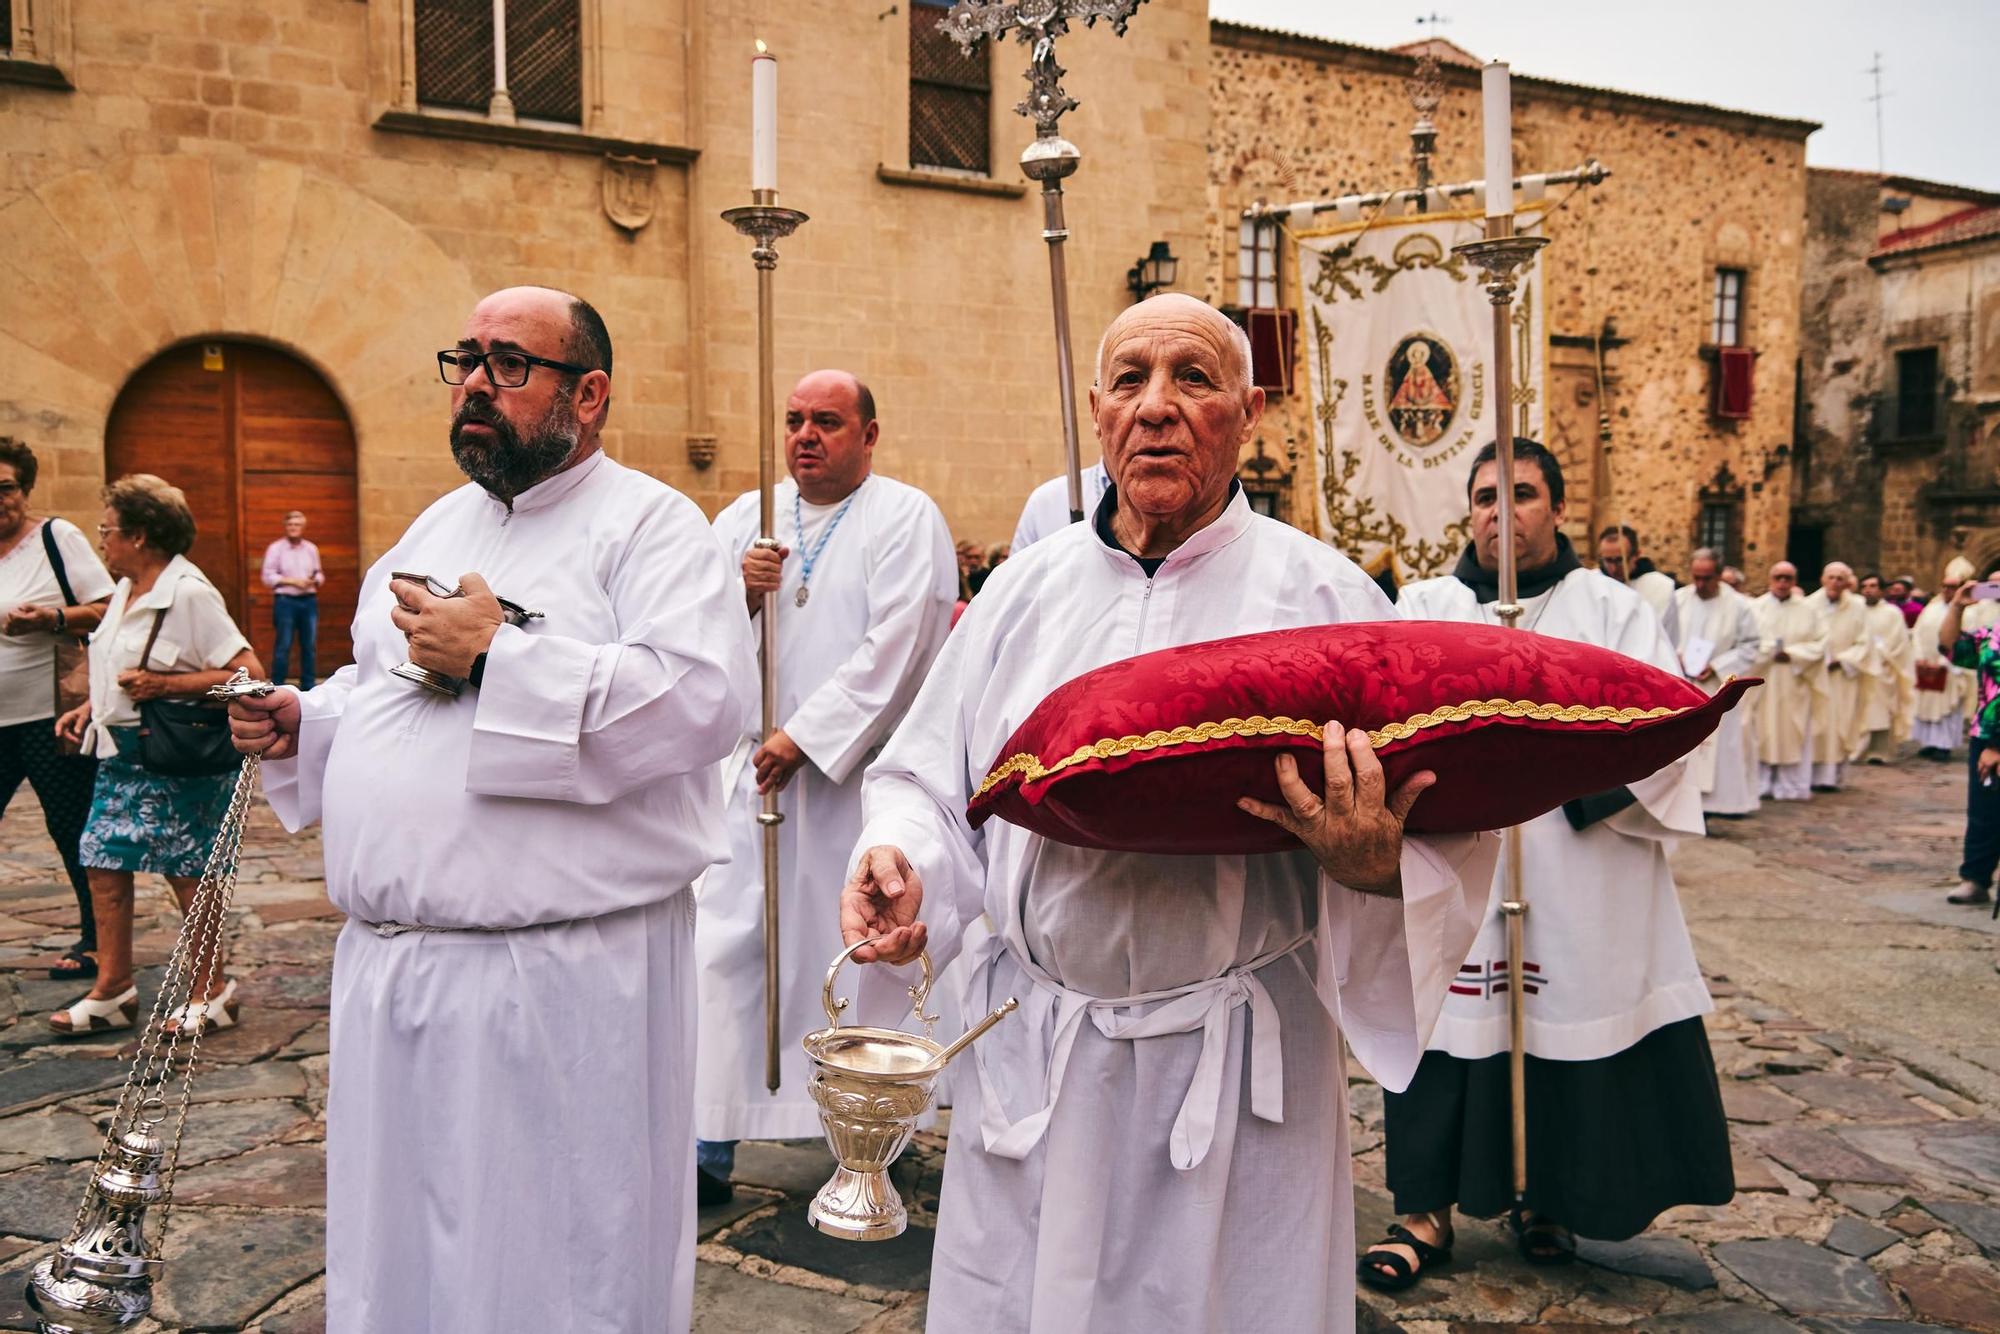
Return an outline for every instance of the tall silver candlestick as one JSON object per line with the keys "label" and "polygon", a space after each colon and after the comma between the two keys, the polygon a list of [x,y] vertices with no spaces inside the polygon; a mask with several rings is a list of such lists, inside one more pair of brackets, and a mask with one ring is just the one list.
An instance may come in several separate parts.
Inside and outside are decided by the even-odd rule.
{"label": "tall silver candlestick", "polygon": [[[809,218],[803,212],[775,205],[775,189],[755,189],[752,205],[726,209],[721,217],[756,243],[751,253],[757,277],[760,527],[756,547],[776,550],[781,544],[774,535],[773,495],[776,477],[776,419],[773,330],[773,279],[778,257],[774,242],[790,235]],[[779,826],[784,818],[778,807],[779,794],[775,787],[764,793],[758,818],[763,834],[765,995],[766,1013],[766,1088],[774,1094],[780,1086],[779,865]],[[767,739],[777,726],[776,592],[763,595],[760,619],[762,737]]]}
{"label": "tall silver candlestick", "polygon": [[[1486,289],[1492,306],[1494,341],[1493,365],[1498,503],[1498,595],[1495,611],[1508,627],[1516,628],[1523,609],[1519,603],[1514,535],[1514,458],[1512,441],[1516,435],[1512,368],[1511,313],[1516,285],[1515,272],[1549,242],[1547,237],[1516,234],[1512,216],[1488,216],[1485,237],[1453,247],[1486,273]],[[1527,1143],[1525,1091],[1524,928],[1528,905],[1523,879],[1520,828],[1512,827],[1503,832],[1503,863],[1507,880],[1507,895],[1500,905],[1507,924],[1513,1186],[1517,1202],[1525,1196],[1527,1176]]]}

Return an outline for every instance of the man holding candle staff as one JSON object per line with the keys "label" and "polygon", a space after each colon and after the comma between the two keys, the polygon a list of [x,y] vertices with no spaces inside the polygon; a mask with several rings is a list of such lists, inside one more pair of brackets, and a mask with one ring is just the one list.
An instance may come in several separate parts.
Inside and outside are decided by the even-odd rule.
{"label": "man holding candle staff", "polygon": [[[311,692],[238,699],[230,711],[238,749],[263,756],[266,793],[288,829],[322,820],[329,898],[349,916],[334,956],[328,1120],[327,1311],[336,1332],[687,1331],[694,1276],[693,1076],[695,1043],[692,879],[728,853],[716,766],[742,735],[757,680],[741,589],[702,514],[685,496],[604,456],[598,442],[612,402],[611,340],[595,310],[570,294],[528,286],[487,296],[437,363],[451,394],[451,450],[471,482],[432,504],[366,576],[353,626],[356,661]],[[467,684],[455,698],[422,689],[393,670],[404,661]],[[497,592],[540,614],[525,625],[504,623]]]}
{"label": "man holding candle staff", "polygon": [[[809,1064],[797,1039],[825,1022],[819,990],[838,930],[836,897],[826,891],[826,867],[843,865],[861,825],[861,771],[902,717],[948,632],[957,582],[955,556],[943,514],[925,493],[871,470],[879,427],[872,393],[850,372],[831,370],[807,374],[793,389],[785,406],[784,441],[789,478],[774,490],[782,549],[756,548],[760,496],[746,493],[717,516],[714,530],[740,572],[751,622],[759,618],[767,592],[779,593],[779,725],[766,737],[747,731],[725,773],[731,858],[702,880],[696,936],[701,1019],[695,1096],[700,1198],[704,1204],[726,1200],[737,1139],[814,1137],[820,1133],[818,1108],[808,1095]],[[762,992],[764,947],[760,801],[771,788],[781,790],[780,870],[782,1078],[776,1097],[764,1088],[765,1032],[761,1008],[743,1003]]]}
{"label": "man holding candle staff", "polygon": [[[1532,907],[1526,919],[1527,1185],[1518,1226],[1521,1252],[1532,1263],[1562,1262],[1573,1255],[1573,1234],[1619,1240],[1640,1232],[1663,1210],[1681,1203],[1726,1203],[1734,1193],[1728,1143],[1714,1067],[1700,1016],[1713,1008],[1680,911],[1666,851],[1676,838],[1702,836],[1701,792],[1683,759],[1639,783],[1572,802],[1521,827],[1523,879]],[[1376,1288],[1402,1289],[1451,1254],[1453,1207],[1484,1218],[1515,1205],[1509,1125],[1509,1026],[1502,874],[1497,878],[1479,938],[1458,972],[1413,1082],[1385,1095],[1387,1182],[1403,1220],[1361,1258],[1360,1276]],[[1659,618],[1634,589],[1583,568],[1558,528],[1565,511],[1564,479],[1556,458],[1535,440],[1515,439],[1514,526],[1522,629],[1610,648],[1676,673],[1680,666]],[[1497,624],[1499,542],[1496,449],[1490,444],[1478,455],[1468,484],[1472,538],[1452,575],[1405,585],[1398,606],[1407,618]]]}
{"label": "man holding candle staff", "polygon": [[953,1331],[1231,1329],[1350,1331],[1354,1317],[1353,1220],[1342,1038],[1390,1088],[1407,1081],[1485,902],[1497,844],[1490,835],[1403,839],[1402,820],[1431,777],[1421,773],[1391,793],[1366,738],[1328,727],[1324,760],[1331,796],[1314,798],[1289,757],[1276,761],[1289,805],[1244,807],[1295,832],[1304,846],[1287,853],[1199,858],[1103,852],[1055,844],[1005,822],[969,829],[965,800],[1013,729],[1056,684],[1136,652],[1247,632],[1393,615],[1373,581],[1327,545],[1251,511],[1233,472],[1263,410],[1242,331],[1194,297],[1166,293],[1130,307],[1105,334],[1089,404],[1111,484],[1091,519],[1046,536],[995,572],[944,648],[905,720],[863,782],[864,825],[840,907],[845,942],[881,937],[858,961],[963,960],[966,1015],[1019,996],[1022,1012],[971,1047],[958,1078],[930,1287],[930,1327]]}

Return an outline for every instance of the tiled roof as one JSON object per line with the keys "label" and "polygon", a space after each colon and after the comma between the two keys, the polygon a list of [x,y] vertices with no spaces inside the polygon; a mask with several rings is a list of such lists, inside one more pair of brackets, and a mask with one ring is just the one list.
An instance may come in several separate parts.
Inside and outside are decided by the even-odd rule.
{"label": "tiled roof", "polygon": [[2000,206],[1968,208],[1923,226],[1893,233],[1880,240],[1874,253],[1878,256],[1918,251],[1990,237],[2000,237]]}

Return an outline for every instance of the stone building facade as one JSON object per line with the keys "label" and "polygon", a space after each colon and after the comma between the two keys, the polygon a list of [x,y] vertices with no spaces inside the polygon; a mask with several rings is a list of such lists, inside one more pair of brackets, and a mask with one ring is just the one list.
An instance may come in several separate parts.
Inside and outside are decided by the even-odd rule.
{"label": "stone building facade", "polygon": [[[1515,75],[1513,82],[1516,170],[1555,171],[1599,158],[1613,173],[1606,183],[1568,196],[1552,186],[1544,261],[1550,295],[1550,440],[1569,477],[1569,530],[1576,539],[1614,522],[1632,525],[1662,569],[1685,570],[1688,551],[1705,541],[1725,548],[1734,562],[1756,568],[1779,557],[1786,539],[1805,204],[1804,142],[1813,124]],[[1217,276],[1211,299],[1238,300],[1240,211],[1258,200],[1277,204],[1412,187],[1410,84],[1417,48],[1390,51],[1214,23],[1209,88],[1214,126],[1203,268]],[[1434,168],[1437,183],[1475,179],[1482,173],[1478,61],[1440,40],[1442,87]],[[1263,452],[1290,483],[1290,511],[1309,522],[1320,477],[1301,365],[1299,391],[1273,405]],[[1711,315],[1719,271],[1736,274],[1735,342],[1757,354],[1748,416],[1725,421],[1710,411],[1716,347]],[[1280,302],[1295,304],[1298,279],[1294,246],[1281,245]]]}
{"label": "stone building facade", "polygon": [[2000,566],[2000,194],[1874,173],[1813,169],[1808,176],[1809,239],[1794,496],[1794,546],[1811,558],[1840,559],[1889,574],[1912,574],[1933,590],[1946,561],[1963,553],[1986,573]]}
{"label": "stone building facade", "polygon": [[[717,216],[749,198],[749,56],[758,37],[780,56],[780,200],[812,216],[779,250],[778,392],[815,366],[847,366],[871,382],[883,418],[877,466],[936,495],[960,536],[1004,540],[1030,487],[1060,468],[1061,441],[1042,211],[1015,163],[1033,128],[1013,112],[1028,54],[1014,42],[946,75],[924,107],[957,116],[953,151],[986,156],[985,169],[940,167],[912,135],[913,56],[939,63],[923,34],[945,11],[932,3],[866,7],[826,0],[508,0],[510,105],[499,105],[485,47],[446,68],[436,25],[491,25],[492,0],[5,0],[0,58],[0,432],[29,439],[45,459],[37,504],[93,526],[109,441],[120,462],[175,476],[177,461],[213,448],[231,456],[196,506],[227,543],[197,548],[204,563],[246,564],[270,537],[268,498],[295,488],[323,512],[312,532],[350,580],[431,500],[461,480],[446,450],[446,393],[433,361],[482,292],[529,281],[583,292],[605,313],[618,353],[608,452],[671,482],[712,512],[756,483],[756,335],[750,246]],[[1189,255],[1205,227],[1208,20],[1201,0],[1151,0],[1125,37],[1079,28],[1061,49],[1078,108],[1063,123],[1085,157],[1068,190],[1070,295],[1081,352],[1127,301],[1126,270],[1158,239]],[[262,469],[261,501],[242,476]]]}

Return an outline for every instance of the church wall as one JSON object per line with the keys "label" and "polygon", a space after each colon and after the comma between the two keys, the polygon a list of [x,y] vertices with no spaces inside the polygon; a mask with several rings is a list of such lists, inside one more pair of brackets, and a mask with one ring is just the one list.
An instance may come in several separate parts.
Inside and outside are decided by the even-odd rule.
{"label": "church wall", "polygon": [[[907,166],[907,11],[812,0],[585,0],[587,130],[612,144],[575,152],[377,128],[397,106],[402,65],[399,0],[161,0],[149,5],[73,0],[72,90],[0,84],[0,281],[15,297],[0,344],[0,431],[26,437],[45,457],[42,506],[94,523],[105,417],[126,377],[163,347],[208,335],[268,340],[315,365],[343,399],[356,427],[364,557],[377,556],[427,502],[460,481],[445,444],[447,397],[429,354],[452,341],[477,295],[511,283],[540,282],[575,289],[601,308],[617,343],[616,392],[605,447],[716,509],[756,482],[756,342],[750,245],[716,216],[748,198],[748,60],[755,35],[781,55],[781,199],[813,219],[778,249],[778,393],[806,369],[845,365],[871,381],[884,419],[878,466],[932,492],[960,537],[1004,541],[1029,488],[1060,468],[1061,440],[1041,207],[1014,165],[1033,128],[1012,113],[1028,53],[1013,41],[994,57],[993,179],[956,190],[891,183]],[[1208,25],[1197,0],[1151,0],[1123,38],[1080,28],[1061,48],[1070,91],[1084,104],[1062,123],[1085,157],[1068,190],[1070,290],[1081,396],[1098,332],[1129,300],[1124,273],[1156,238],[1182,256],[1182,286],[1201,287]],[[629,232],[606,216],[607,152],[654,158],[651,219]],[[713,438],[715,463],[699,470],[689,447]]]}
{"label": "church wall", "polygon": [[[1632,524],[1662,568],[1685,570],[1705,485],[1718,480],[1740,497],[1738,559],[1754,567],[1777,558],[1786,532],[1805,200],[1804,139],[1809,125],[1516,76],[1516,166],[1523,171],[1558,170],[1597,157],[1615,173],[1606,184],[1576,194],[1549,218],[1550,249],[1552,442],[1572,476],[1571,526],[1578,534],[1611,521]],[[1258,197],[1279,203],[1412,186],[1407,79],[1415,62],[1391,53],[1216,24],[1210,89],[1215,125],[1209,175],[1208,265],[1219,281],[1208,295],[1234,301],[1238,210]],[[1704,357],[1713,268],[1747,269],[1746,342],[1758,350],[1752,418],[1718,423],[1708,412],[1710,364]],[[1446,65],[1434,173],[1440,184],[1481,175],[1478,70]],[[1273,408],[1265,432],[1275,455],[1291,442],[1310,460],[1309,404],[1301,392]],[[1596,337],[1609,321],[1603,356],[1612,432],[1608,456],[1596,447]],[[1306,467],[1294,502],[1309,515],[1314,479]],[[1285,300],[1296,300],[1298,274],[1288,253]]]}

